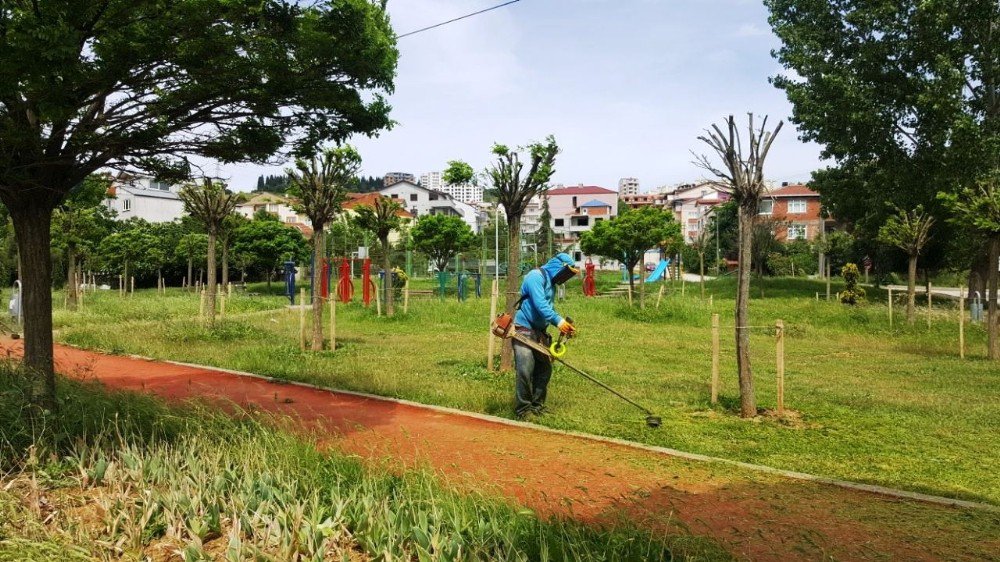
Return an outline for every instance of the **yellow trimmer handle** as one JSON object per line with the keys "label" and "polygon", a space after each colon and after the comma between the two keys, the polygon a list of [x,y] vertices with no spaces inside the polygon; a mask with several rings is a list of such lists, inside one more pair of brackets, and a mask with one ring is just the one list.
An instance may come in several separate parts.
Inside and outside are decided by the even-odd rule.
{"label": "yellow trimmer handle", "polygon": [[549,350],[552,355],[557,358],[560,358],[566,354],[567,348],[565,344],[560,341],[555,341],[550,345]]}

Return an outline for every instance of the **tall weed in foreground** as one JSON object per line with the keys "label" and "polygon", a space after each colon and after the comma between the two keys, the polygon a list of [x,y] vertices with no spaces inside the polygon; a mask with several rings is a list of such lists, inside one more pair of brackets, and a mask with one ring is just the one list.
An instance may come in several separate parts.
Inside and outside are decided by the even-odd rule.
{"label": "tall weed in foreground", "polygon": [[[103,558],[141,558],[175,551],[186,560],[218,559],[231,560],[659,560],[672,558],[664,544],[629,526],[606,529],[589,528],[571,521],[543,521],[531,512],[492,498],[460,494],[442,487],[426,472],[392,473],[339,455],[322,453],[314,444],[274,427],[282,420],[234,419],[194,408],[172,410],[154,400],[121,393],[106,393],[92,386],[60,381],[62,401],[60,415],[26,415],[18,374],[7,366],[0,367],[0,440],[4,447],[5,482],[0,491],[0,560],[48,559],[46,553],[63,552],[68,559]],[[711,548],[706,556],[725,557]]]}

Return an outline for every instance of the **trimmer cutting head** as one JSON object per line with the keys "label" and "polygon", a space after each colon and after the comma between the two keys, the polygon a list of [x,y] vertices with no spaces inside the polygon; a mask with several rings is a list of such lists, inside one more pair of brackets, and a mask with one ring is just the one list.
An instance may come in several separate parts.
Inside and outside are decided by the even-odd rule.
{"label": "trimmer cutting head", "polygon": [[657,428],[661,426],[661,418],[658,416],[648,415],[645,420],[648,427],[653,428]]}

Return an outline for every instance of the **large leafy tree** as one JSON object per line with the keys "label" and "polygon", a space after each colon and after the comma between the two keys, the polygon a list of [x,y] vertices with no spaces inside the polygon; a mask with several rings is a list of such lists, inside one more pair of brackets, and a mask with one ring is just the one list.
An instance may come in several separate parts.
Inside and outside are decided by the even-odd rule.
{"label": "large leafy tree", "polygon": [[[851,221],[863,237],[872,241],[895,207],[912,210],[919,204],[939,220],[936,229],[945,229],[948,211],[937,197],[939,191],[955,193],[1000,169],[1000,4],[994,0],[903,0],[889,3],[860,0],[766,0],[772,26],[783,45],[774,54],[790,73],[772,79],[775,85],[785,91],[794,108],[792,119],[806,140],[818,142],[837,166],[814,174],[813,186],[822,193],[825,206],[839,219]],[[976,257],[967,264],[986,274],[987,252],[949,252]],[[935,237],[937,247],[927,249],[940,255],[942,248],[963,238],[945,232]]]}
{"label": "large leafy tree", "polygon": [[71,191],[66,198],[56,209],[53,215],[52,229],[52,247],[63,252],[66,262],[66,281],[67,301],[69,308],[75,308],[77,304],[80,279],[78,269],[80,258],[91,254],[98,246],[103,238],[110,234],[113,228],[113,221],[110,210],[102,204],[109,185],[109,177],[95,174],[89,176]]}
{"label": "large leafy tree", "polygon": [[52,357],[50,227],[52,212],[72,189],[94,171],[108,168],[145,170],[163,178],[187,174],[187,155],[228,161],[264,161],[286,148],[310,154],[322,141],[342,139],[354,133],[372,134],[391,125],[383,94],[392,91],[397,59],[395,40],[382,0],[332,0],[304,3],[282,0],[105,0],[97,3],[66,0],[0,2],[0,200],[9,210],[17,233],[24,281],[25,364],[38,374],[35,402],[53,409],[56,405]]}
{"label": "large leafy tree", "polygon": [[[356,174],[360,167],[361,158],[357,151],[349,145],[325,149],[318,155],[308,160],[300,158],[296,160],[294,169],[288,170],[290,181],[289,193],[298,199],[297,209],[309,216],[313,230],[313,246],[314,280],[320,279],[317,272],[323,262],[325,249],[324,234],[325,229],[341,210],[342,203],[346,199],[349,187],[356,183]],[[312,351],[321,351],[323,346],[322,297],[318,290],[312,290],[312,314],[313,320]]]}
{"label": "large leafy tree", "polygon": [[275,220],[258,220],[247,221],[233,232],[231,241],[233,254],[243,270],[252,269],[263,274],[269,287],[276,271],[287,260],[298,262],[308,259],[309,251],[308,242],[299,230]]}
{"label": "large leafy tree", "polygon": [[988,338],[988,358],[995,360],[1000,359],[1000,316],[997,299],[1000,274],[997,265],[1000,261],[1000,172],[981,181],[975,189],[966,189],[957,194],[945,195],[941,197],[953,213],[953,221],[959,224],[963,230],[970,231],[974,239],[985,240],[988,247],[988,263],[991,264],[986,281],[989,294],[987,322]]}
{"label": "large leafy tree", "polygon": [[476,237],[469,225],[460,217],[453,215],[436,214],[421,216],[410,231],[413,247],[418,251],[426,255],[435,265],[439,271],[444,271],[449,263],[457,254],[468,251],[476,247],[477,243]]}
{"label": "large leafy tree", "polygon": [[113,270],[121,272],[124,287],[128,287],[130,278],[138,274],[148,273],[155,270],[163,260],[163,251],[160,246],[160,242],[151,230],[150,224],[141,219],[132,219],[126,223],[117,231],[112,233],[101,241],[98,251],[104,264]]}
{"label": "large leafy tree", "polygon": [[194,218],[201,222],[207,232],[208,239],[206,256],[207,284],[207,303],[210,314],[210,325],[215,325],[216,284],[216,245],[224,224],[242,198],[242,194],[228,191],[222,183],[206,178],[202,184],[188,184],[181,188],[179,195],[183,202],[185,211]]}
{"label": "large leafy tree", "polygon": [[704,155],[697,157],[697,164],[717,178],[719,185],[730,193],[738,211],[738,274],[735,319],[735,335],[741,399],[741,416],[752,417],[757,415],[750,361],[749,336],[749,297],[751,266],[751,255],[754,226],[759,214],[759,205],[766,188],[764,181],[764,166],[772,144],[784,124],[780,121],[773,131],[768,131],[766,116],[756,128],[751,113],[748,118],[745,143],[734,118],[730,115],[726,121],[725,130],[716,125],[699,139],[708,145],[715,154],[712,158]]}
{"label": "large leafy tree", "polygon": [[[672,245],[674,241],[681,238],[681,227],[674,219],[673,214],[659,207],[648,206],[626,212],[608,221],[597,222],[591,230],[584,232],[581,236],[580,247],[585,254],[602,256],[606,258],[619,261],[624,264],[628,272],[630,286],[634,289],[633,273],[636,266],[642,259],[646,251],[654,248]],[[640,290],[640,307],[644,307],[644,290]],[[642,280],[641,289],[644,289],[644,276],[640,276]]]}
{"label": "large leafy tree", "polygon": [[378,197],[371,206],[365,205],[359,206],[355,209],[356,213],[354,220],[357,226],[374,234],[379,239],[383,257],[383,269],[385,276],[385,299],[386,313],[389,317],[394,315],[391,257],[391,251],[389,237],[392,232],[400,230],[404,224],[404,220],[400,213],[403,209],[396,200],[385,197]]}

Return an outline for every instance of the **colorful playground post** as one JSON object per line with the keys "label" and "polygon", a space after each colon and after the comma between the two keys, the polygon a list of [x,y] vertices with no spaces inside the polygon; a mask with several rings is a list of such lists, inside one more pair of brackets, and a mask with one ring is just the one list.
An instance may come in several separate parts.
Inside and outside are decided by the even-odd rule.
{"label": "colorful playground post", "polygon": [[583,282],[583,291],[585,296],[590,297],[596,296],[596,290],[595,271],[596,267],[592,260],[588,259],[585,265],[585,274]]}
{"label": "colorful playground post", "polygon": [[354,285],[351,276],[351,268],[349,259],[345,257],[342,260],[340,265],[338,287],[338,295],[342,303],[350,303],[353,297],[354,291]]}

